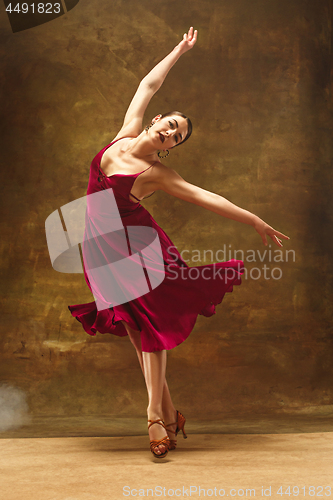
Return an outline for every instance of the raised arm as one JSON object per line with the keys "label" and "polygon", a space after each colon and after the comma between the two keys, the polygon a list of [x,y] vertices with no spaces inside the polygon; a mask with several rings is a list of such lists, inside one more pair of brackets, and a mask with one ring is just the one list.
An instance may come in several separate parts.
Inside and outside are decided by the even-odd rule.
{"label": "raised arm", "polygon": [[290,239],[289,237],[271,227],[256,215],[235,205],[222,196],[203,189],[187,182],[175,171],[166,167],[162,166],[159,170],[156,184],[157,188],[162,190],[176,197],[203,207],[224,217],[250,225],[258,232],[262,239],[264,245],[267,245],[267,236],[271,237],[274,243],[281,247],[283,246],[281,239]]}
{"label": "raised arm", "polygon": [[181,42],[142,79],[126,113],[122,127],[116,138],[122,137],[126,135],[131,136],[136,136],[140,134],[142,130],[142,122],[145,111],[152,97],[156,93],[163,83],[169,71],[182,55],[193,47],[197,38],[197,31],[191,27],[186,35],[185,33]]}

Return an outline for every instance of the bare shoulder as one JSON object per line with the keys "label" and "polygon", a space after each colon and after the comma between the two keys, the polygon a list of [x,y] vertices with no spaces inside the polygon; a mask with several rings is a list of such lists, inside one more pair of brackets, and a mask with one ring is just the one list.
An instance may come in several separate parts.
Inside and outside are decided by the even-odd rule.
{"label": "bare shoulder", "polygon": [[199,204],[201,205],[203,197],[204,197],[211,193],[195,185],[188,182],[175,170],[160,163],[158,163],[154,166],[153,181],[156,189],[162,190],[171,195],[192,203]]}
{"label": "bare shoulder", "polygon": [[157,161],[152,169],[151,175],[151,179],[156,183],[156,189],[160,189],[168,192],[167,189],[170,184],[178,181],[176,180],[186,182],[175,170],[165,165],[158,161]]}

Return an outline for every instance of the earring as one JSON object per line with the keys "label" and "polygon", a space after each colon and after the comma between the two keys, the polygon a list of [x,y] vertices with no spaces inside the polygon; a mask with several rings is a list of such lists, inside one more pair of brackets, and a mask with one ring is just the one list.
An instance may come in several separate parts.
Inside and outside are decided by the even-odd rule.
{"label": "earring", "polygon": [[159,158],[164,159],[162,158],[166,158],[170,153],[169,150],[163,150],[167,153],[165,155],[161,155],[159,150],[158,154],[157,152]]}
{"label": "earring", "polygon": [[150,128],[154,125],[153,121],[151,124],[146,126],[145,129],[146,132],[148,132],[149,128]]}

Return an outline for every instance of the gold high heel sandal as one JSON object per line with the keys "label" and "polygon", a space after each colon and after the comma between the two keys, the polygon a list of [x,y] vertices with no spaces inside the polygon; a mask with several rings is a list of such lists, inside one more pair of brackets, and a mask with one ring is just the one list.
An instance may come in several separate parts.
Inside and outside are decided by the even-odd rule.
{"label": "gold high heel sandal", "polygon": [[[184,430],[184,426],[186,421],[185,417],[177,410],[177,420],[176,422],[165,425],[165,429],[169,432],[170,432],[176,435],[181,431],[182,431],[184,440],[187,436]],[[175,440],[170,439],[169,451],[170,450],[174,450],[176,447],[177,441]],[[177,424],[177,426],[176,431],[172,431],[171,429],[167,429],[168,426],[174,425]]]}
{"label": "gold high heel sandal", "polygon": [[[167,454],[169,450],[170,442],[170,438],[166,435],[165,437],[159,440],[151,440],[150,443],[150,449],[153,454],[156,458],[164,458]],[[161,425],[166,429],[164,423],[162,419],[157,419],[159,420],[149,420],[147,421],[151,423],[148,426],[148,430],[153,424],[157,423]],[[159,446],[160,445],[164,445],[166,448],[165,452],[160,454],[156,454],[154,451],[155,448]]]}

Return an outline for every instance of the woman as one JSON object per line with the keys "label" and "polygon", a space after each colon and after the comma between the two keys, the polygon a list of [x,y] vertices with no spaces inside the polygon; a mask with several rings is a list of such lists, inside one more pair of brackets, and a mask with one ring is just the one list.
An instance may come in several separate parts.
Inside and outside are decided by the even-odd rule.
{"label": "woman", "polygon": [[[279,246],[283,246],[280,238],[290,238],[275,230],[254,214],[240,208],[220,196],[188,183],[176,172],[159,161],[158,151],[171,149],[185,142],[191,134],[192,126],[190,120],[180,113],[176,112],[155,116],[150,125],[142,131],[143,116],[149,101],[161,86],[167,74],[182,54],[194,47],[198,33],[191,27],[180,43],[142,80],[129,106],[121,129],[113,141],[98,153],[91,164],[88,195],[112,189],[123,225],[129,229],[137,226],[152,228],[157,232],[162,247],[164,279],[159,286],[151,287],[148,293],[122,304],[110,301],[107,307],[96,308],[95,302],[88,304],[69,306],[70,311],[82,324],[88,334],[111,333],[121,336],[128,335],[136,350],[147,387],[149,400],[147,411],[150,448],[154,456],[162,458],[176,446],[176,436],[181,429],[184,433],[185,418],[173,405],[165,376],[166,364],[166,352],[185,340],[193,328],[198,314],[209,316],[215,313],[215,305],[221,302],[224,294],[240,283],[243,262],[235,260],[193,268],[188,267],[167,236],[150,215],[140,204],[141,200],[159,190],[200,206],[225,217],[251,225],[260,235],[267,246],[267,235]],[[115,236],[98,233],[99,213],[93,219],[92,208],[85,223],[88,243],[98,238],[97,248],[115,247]],[[94,253],[87,243],[83,248],[86,281],[95,296],[102,296],[101,287],[87,271],[90,252]],[[193,269],[197,270],[196,278],[190,280]]]}

